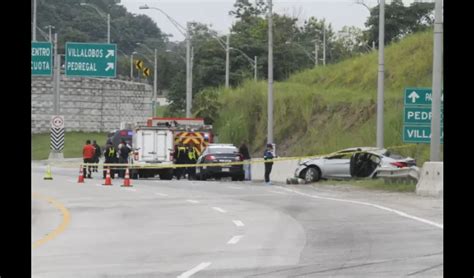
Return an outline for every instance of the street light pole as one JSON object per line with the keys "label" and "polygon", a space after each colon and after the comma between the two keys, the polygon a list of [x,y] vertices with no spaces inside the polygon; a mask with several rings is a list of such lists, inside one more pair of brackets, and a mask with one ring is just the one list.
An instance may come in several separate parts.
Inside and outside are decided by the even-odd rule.
{"label": "street light pole", "polygon": [[268,117],[267,128],[267,144],[273,144],[273,85],[273,43],[272,24],[273,26],[272,17],[272,0],[268,0],[268,112],[267,119]]}
{"label": "street light pole", "polygon": [[[154,7],[150,7],[145,5],[139,7],[139,9],[152,9],[157,10],[164,14],[168,19],[178,30],[182,34],[186,37],[186,117],[191,117],[192,99],[192,86],[191,61],[191,57],[190,51],[191,53],[190,30],[190,24],[188,21],[185,28],[182,26],[162,10],[158,8]],[[186,33],[184,35],[183,29]]]}
{"label": "street light pole", "polygon": [[186,117],[189,118],[191,117],[192,99],[191,74],[191,60],[190,62],[191,56],[191,49],[190,34],[189,29],[190,31],[190,26],[189,22],[187,22],[186,31],[186,82]]}
{"label": "street light pole", "polygon": [[379,59],[378,70],[378,78],[377,101],[377,125],[376,144],[378,148],[383,148],[384,144],[384,26],[385,22],[384,17],[384,12],[385,0],[380,0],[379,11],[379,54],[378,61]]}
{"label": "street light pole", "polygon": [[156,107],[157,89],[157,50],[155,47],[154,52],[154,78],[153,93],[152,110],[153,108],[152,115],[154,118],[156,115]]}
{"label": "street light pole", "polygon": [[107,13],[107,43],[110,44],[110,15],[111,14]]}
{"label": "street light pole", "polygon": [[137,53],[136,52],[132,52],[132,53],[130,57],[130,79],[132,82],[133,78],[133,55]]}
{"label": "street light pole", "polygon": [[325,26],[323,22],[323,64],[325,67],[326,63],[326,37]]}
{"label": "street light pole", "polygon": [[254,56],[254,80],[257,81],[257,56]]}
{"label": "street light pole", "polygon": [[318,65],[318,47],[317,40],[315,40],[315,67],[319,66]]}
{"label": "street light pole", "polygon": [[52,29],[55,28],[55,27],[51,25],[48,25],[43,28],[48,28],[49,32],[48,37],[49,42],[52,43],[53,43],[52,33]]}
{"label": "street light pole", "polygon": [[431,130],[430,155],[430,161],[440,161],[440,123],[441,121],[440,116],[442,81],[442,73],[443,41],[443,27],[442,0],[436,0],[435,5],[435,13],[434,36],[433,59],[433,68],[432,91],[432,109]]}
{"label": "street light pole", "polygon": [[230,34],[228,34],[226,38],[226,63],[225,80],[225,88],[228,88],[229,86],[229,72],[230,68],[229,61],[229,56],[230,48],[229,50],[230,40]]}
{"label": "street light pole", "polygon": [[36,0],[33,0],[33,25],[32,29],[33,41],[36,42],[36,34],[37,18],[37,4]]}
{"label": "street light pole", "polygon": [[98,9],[95,5],[89,3],[81,2],[80,5],[83,6],[89,6],[96,10],[97,13],[101,16],[106,18],[107,22],[107,43],[110,44],[110,15],[108,12],[107,15],[103,15],[105,14]]}

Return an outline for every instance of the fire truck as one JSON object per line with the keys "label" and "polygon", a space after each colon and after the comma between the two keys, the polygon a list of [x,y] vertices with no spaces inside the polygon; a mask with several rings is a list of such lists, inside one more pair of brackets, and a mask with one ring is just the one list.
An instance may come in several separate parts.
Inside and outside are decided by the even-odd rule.
{"label": "fire truck", "polygon": [[133,152],[132,163],[135,165],[143,165],[143,168],[132,171],[132,178],[147,178],[159,175],[160,179],[169,180],[173,178],[173,170],[171,167],[155,168],[146,167],[150,164],[171,165],[175,163],[175,155],[176,145],[181,141],[184,145],[193,144],[198,149],[200,154],[207,146],[207,145],[214,142],[214,136],[212,132],[212,125],[205,125],[203,118],[166,118],[155,117],[147,119],[146,125],[141,124],[137,124],[133,137],[132,143],[134,151]]}

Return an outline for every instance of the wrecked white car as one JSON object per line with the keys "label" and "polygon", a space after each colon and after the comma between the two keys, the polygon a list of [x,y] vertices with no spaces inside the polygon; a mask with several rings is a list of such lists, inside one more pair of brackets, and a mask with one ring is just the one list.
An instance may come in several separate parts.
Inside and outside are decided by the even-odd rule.
{"label": "wrecked white car", "polygon": [[[361,147],[359,148],[349,148],[338,151],[327,156],[301,161],[295,171],[294,178],[298,179],[302,179],[307,183],[319,181],[321,179],[341,179],[358,177],[360,178],[375,177],[382,172],[386,175],[394,174],[402,176],[403,174],[409,175],[420,170],[416,166],[416,161],[412,158],[390,153],[388,150],[371,147]],[[410,169],[413,171],[398,171],[401,169]]]}

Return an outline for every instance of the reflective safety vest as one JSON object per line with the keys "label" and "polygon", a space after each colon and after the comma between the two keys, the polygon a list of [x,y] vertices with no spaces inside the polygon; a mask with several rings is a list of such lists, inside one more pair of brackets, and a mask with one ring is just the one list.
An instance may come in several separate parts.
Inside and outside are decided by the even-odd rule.
{"label": "reflective safety vest", "polygon": [[188,158],[191,160],[196,160],[197,158],[197,153],[198,153],[195,147],[194,146],[192,150],[188,152]]}
{"label": "reflective safety vest", "polygon": [[116,153],[114,147],[111,147],[109,148],[108,157],[116,157]]}

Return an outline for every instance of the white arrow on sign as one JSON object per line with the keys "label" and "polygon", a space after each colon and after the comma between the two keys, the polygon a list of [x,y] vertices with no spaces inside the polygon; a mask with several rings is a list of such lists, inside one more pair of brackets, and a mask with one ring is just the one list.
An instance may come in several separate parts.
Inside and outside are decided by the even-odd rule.
{"label": "white arrow on sign", "polygon": [[407,97],[410,98],[411,98],[413,104],[414,103],[417,101],[415,100],[419,98],[419,95],[414,91]]}
{"label": "white arrow on sign", "polygon": [[104,57],[107,58],[111,56],[114,56],[114,50],[107,50],[107,55]]}
{"label": "white arrow on sign", "polygon": [[114,69],[114,63],[107,63],[107,67],[106,67],[105,71],[112,70]]}

